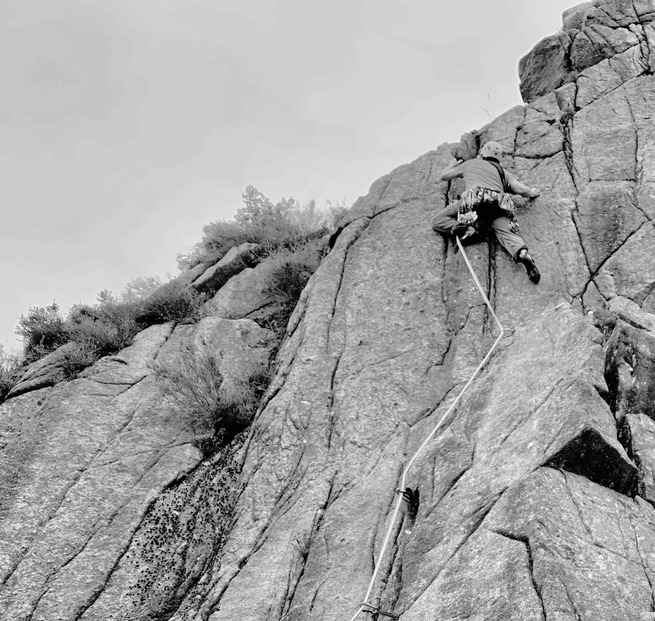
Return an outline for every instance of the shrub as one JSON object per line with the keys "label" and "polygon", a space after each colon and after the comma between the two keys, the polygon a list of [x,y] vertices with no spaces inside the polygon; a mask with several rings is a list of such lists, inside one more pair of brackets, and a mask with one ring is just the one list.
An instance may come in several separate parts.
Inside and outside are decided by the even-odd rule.
{"label": "shrub", "polygon": [[203,226],[203,240],[194,246],[190,253],[177,256],[178,267],[182,270],[189,269],[201,263],[208,265],[218,262],[231,248],[247,242],[265,245],[274,243],[275,231],[266,231],[257,226],[245,226],[235,222],[221,221],[215,221]]}
{"label": "shrub", "polygon": [[[203,301],[200,295],[188,287],[173,281],[161,286],[144,300],[135,300],[136,294],[133,290],[127,297],[129,301],[120,301],[107,290],[102,290],[98,296],[98,303],[94,305],[79,304],[72,307],[66,319],[61,316],[58,305],[54,302],[50,306],[31,308],[26,316],[21,316],[16,332],[24,338],[24,363],[29,364],[40,359],[67,343],[72,342],[80,346],[65,352],[68,359],[63,379],[68,379],[103,356],[112,354],[129,345],[140,330],[153,324],[200,318]],[[150,279],[140,290],[144,291],[156,281]]]}
{"label": "shrub", "polygon": [[282,246],[270,253],[257,267],[262,283],[262,292],[267,301],[265,305],[247,315],[262,327],[274,332],[277,347],[284,336],[289,320],[308,281],[319,265],[326,249],[327,242],[326,235],[321,238]]}
{"label": "shrub", "polygon": [[164,387],[164,391],[175,407],[186,412],[191,412],[198,425],[212,428],[214,441],[212,446],[219,446],[228,442],[240,431],[249,425],[256,411],[260,400],[270,381],[269,368],[263,366],[239,382],[232,381],[229,387],[225,385],[218,359],[206,350],[190,345],[180,350],[174,359],[165,363],[159,362],[153,364],[152,368]]}
{"label": "shrub", "polygon": [[78,343],[90,353],[91,363],[102,356],[112,354],[130,344],[133,338],[139,329],[136,319],[138,305],[132,304],[125,304],[111,300],[94,306],[82,305],[77,305],[72,308],[65,323],[66,330],[70,340]]}
{"label": "shrub", "polygon": [[233,247],[247,242],[259,244],[267,254],[281,247],[291,248],[330,231],[347,209],[344,205],[329,204],[328,210],[318,209],[314,200],[302,206],[293,198],[282,198],[278,203],[274,204],[253,186],[248,186],[242,195],[243,207],[238,209],[233,221],[214,221],[203,227],[203,238],[187,255],[177,255],[178,265],[181,270],[189,269],[201,263],[209,265],[217,262]]}
{"label": "shrub", "polygon": [[91,365],[101,357],[96,346],[90,342],[85,343],[71,342],[74,346],[60,350],[58,357],[58,369],[59,375],[56,381],[65,381],[77,377],[78,373]]}
{"label": "shrub", "polygon": [[30,308],[27,315],[21,315],[15,333],[23,338],[25,360],[28,364],[43,357],[65,343],[69,341],[64,321],[60,313],[59,307],[54,301],[51,305],[44,307],[36,307]]}
{"label": "shrub", "polygon": [[269,284],[267,292],[274,300],[286,306],[295,306],[301,294],[309,279],[319,266],[322,254],[322,244],[317,240],[300,248],[293,250],[282,250],[270,258],[270,271],[268,276]]}
{"label": "shrub", "polygon": [[152,294],[164,284],[158,276],[148,277],[138,276],[127,283],[120,295],[120,301],[124,303],[134,303],[142,301]]}
{"label": "shrub", "polygon": [[136,319],[138,324],[141,328],[170,321],[179,321],[187,319],[196,320],[202,316],[203,297],[193,289],[176,281],[172,281],[163,285],[141,303]]}

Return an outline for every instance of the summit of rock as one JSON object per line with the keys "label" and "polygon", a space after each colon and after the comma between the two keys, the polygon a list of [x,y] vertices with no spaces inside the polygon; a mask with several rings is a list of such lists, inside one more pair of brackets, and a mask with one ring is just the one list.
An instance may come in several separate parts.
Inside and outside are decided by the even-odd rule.
{"label": "summit of rock", "polygon": [[652,23],[655,18],[655,8],[650,0],[594,0],[576,6],[564,12],[561,31],[539,42],[519,63],[520,90],[525,102],[529,103],[541,96],[553,91],[566,84],[576,82],[583,72],[604,62],[601,69],[609,73],[652,74],[655,61],[653,54]]}

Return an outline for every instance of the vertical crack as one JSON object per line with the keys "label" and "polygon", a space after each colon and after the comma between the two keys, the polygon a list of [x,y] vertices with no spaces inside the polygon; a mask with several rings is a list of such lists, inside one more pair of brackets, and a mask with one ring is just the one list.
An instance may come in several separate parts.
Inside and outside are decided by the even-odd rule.
{"label": "vertical crack", "polygon": [[306,569],[311,546],[321,526],[326,509],[330,502],[330,498],[334,484],[334,476],[330,482],[330,486],[324,503],[315,512],[309,531],[303,535],[297,536],[293,544],[296,547],[297,557],[295,565],[290,568],[287,585],[279,620],[282,621],[287,618],[294,608],[292,605],[295,595]]}
{"label": "vertical crack", "polygon": [[650,43],[646,29],[646,24],[644,24],[638,11],[634,0],[631,1],[637,22],[634,26],[634,30],[631,28],[628,29],[638,38],[642,58],[641,65],[645,75],[652,75],[653,72],[651,68],[650,55]]}
{"label": "vertical crack", "polygon": [[578,295],[583,300],[589,286],[593,281],[595,274],[592,269],[587,255],[585,249],[582,235],[576,218],[579,208],[578,199],[580,192],[576,178],[579,174],[575,166],[573,142],[572,138],[575,112],[569,109],[562,114],[560,118],[560,123],[563,139],[563,151],[566,167],[572,182],[575,191],[574,204],[574,208],[571,214],[571,221],[578,237],[580,247],[589,274],[589,278]]}
{"label": "vertical crack", "polygon": [[327,408],[328,408],[329,419],[328,424],[329,425],[327,447],[328,453],[332,446],[332,441],[335,428],[336,417],[335,415],[334,400],[335,380],[341,359],[342,353],[340,353],[334,365],[330,378],[329,392]]}
{"label": "vertical crack", "polygon": [[[486,296],[495,312],[496,309],[497,277],[497,265],[496,261],[498,252],[498,245],[488,238],[488,254],[487,277],[487,285]],[[488,307],[485,304],[483,318],[483,334],[493,331],[493,325]]]}
{"label": "vertical crack", "polygon": [[547,614],[542,595],[542,590],[535,577],[534,572],[534,560],[529,537],[502,530],[494,530],[493,532],[510,540],[518,542],[524,545],[527,553],[527,562],[529,575],[535,592],[539,600],[541,607],[544,621],[547,621]]}
{"label": "vertical crack", "polygon": [[575,166],[572,136],[574,120],[574,112],[564,112],[560,118],[560,122],[563,138],[563,150],[566,166],[570,176],[577,195],[579,195],[579,190],[575,176],[579,174]]}
{"label": "vertical crack", "polygon": [[604,259],[595,270],[588,269],[590,273],[589,280],[583,289],[583,296],[589,286],[607,263],[609,261],[629,242],[632,237],[640,231],[647,225],[652,225],[651,221],[647,220],[642,222],[639,226],[626,237],[621,244]]}
{"label": "vertical crack", "polygon": [[638,188],[642,185],[644,173],[643,166],[643,161],[639,156],[640,144],[639,137],[639,125],[632,104],[629,99],[625,96],[625,102],[629,110],[633,129],[635,136],[635,141],[634,158],[635,164],[634,181],[632,184],[632,202],[635,208],[640,212],[650,221],[652,220],[648,213],[640,206],[638,196]]}
{"label": "vertical crack", "polygon": [[584,621],[573,601],[567,587],[564,582],[563,583],[560,579],[560,583],[564,591],[571,606],[572,610],[576,617],[576,621]]}
{"label": "vertical crack", "polygon": [[650,569],[642,551],[638,536],[631,515],[630,518],[630,522],[633,532],[635,545],[644,573],[646,579],[649,585],[651,593],[651,611],[655,611],[655,594],[653,582],[649,573]]}

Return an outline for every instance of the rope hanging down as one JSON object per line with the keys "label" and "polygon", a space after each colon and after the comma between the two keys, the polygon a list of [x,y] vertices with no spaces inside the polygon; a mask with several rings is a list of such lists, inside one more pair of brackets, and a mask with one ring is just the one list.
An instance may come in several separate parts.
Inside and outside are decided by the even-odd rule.
{"label": "rope hanging down", "polygon": [[[405,489],[407,476],[410,470],[424,449],[456,406],[475,378],[484,366],[504,335],[504,329],[495,313],[493,308],[485,293],[481,284],[458,237],[456,237],[456,242],[478,289],[485,303],[493,317],[499,329],[500,333],[485,356],[463,388],[430,433],[411,458],[402,473],[399,489]],[[396,503],[389,527],[375,566],[364,601],[350,621],[354,621],[361,612],[370,613],[379,612],[378,606],[368,602],[369,598],[374,587],[376,579],[390,539],[403,499],[401,494]]]}

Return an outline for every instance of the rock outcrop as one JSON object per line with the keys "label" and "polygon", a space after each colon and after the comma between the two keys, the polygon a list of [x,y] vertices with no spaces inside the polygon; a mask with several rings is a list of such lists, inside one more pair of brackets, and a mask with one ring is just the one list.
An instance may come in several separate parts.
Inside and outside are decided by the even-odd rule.
{"label": "rock outcrop", "polygon": [[0,619],[117,619],[133,613],[156,615],[187,594],[189,584],[212,559],[230,520],[234,493],[234,467],[229,450],[206,455],[206,438],[213,436],[213,420],[196,407],[174,407],[156,373],[157,365],[181,366],[180,353],[192,346],[197,355],[214,358],[226,389],[266,365],[270,351],[270,334],[249,320],[232,321],[208,317],[195,326],[167,324],[146,329],[119,355],[103,358],[74,381],[32,391],[8,400],[0,408],[0,517]]}
{"label": "rock outcrop", "polygon": [[234,276],[238,274],[246,268],[250,268],[257,264],[258,260],[257,255],[261,248],[257,244],[245,243],[229,250],[225,256],[215,264],[207,269],[191,283],[192,287],[200,292],[213,295]]}
{"label": "rock outcrop", "polygon": [[[521,86],[526,104],[384,176],[353,206],[332,236],[332,247],[301,296],[276,361],[276,373],[244,441],[222,451],[208,451],[200,441],[206,429],[190,411],[172,407],[156,384],[149,361],[175,350],[172,326],[150,327],[130,349],[98,363],[77,381],[21,394],[0,405],[2,502],[0,506],[0,617],[13,621],[167,620],[180,621],[343,620],[396,618],[402,621],[524,619],[643,620],[655,617],[655,381],[655,228],[655,85],[651,59],[655,11],[652,1],[595,0],[565,12],[562,32],[537,45],[521,62]],[[403,469],[454,402],[497,337],[496,327],[455,245],[431,231],[431,217],[461,188],[439,181],[452,156],[474,157],[486,140],[498,140],[510,155],[503,162],[521,181],[543,189],[539,199],[519,203],[521,231],[543,274],[538,287],[492,240],[465,249],[506,331],[493,355],[407,473],[412,500],[392,522]],[[266,299],[234,303],[256,273],[242,270],[215,300],[215,311],[227,317],[245,317]],[[250,325],[242,357],[256,365],[267,338]],[[210,318],[212,327],[233,320]]]}
{"label": "rock outcrop", "polygon": [[55,385],[71,375],[70,369],[74,364],[73,360],[78,357],[82,347],[77,343],[72,342],[61,346],[54,351],[28,366],[16,384],[8,393],[9,398],[15,397],[28,392]]}

